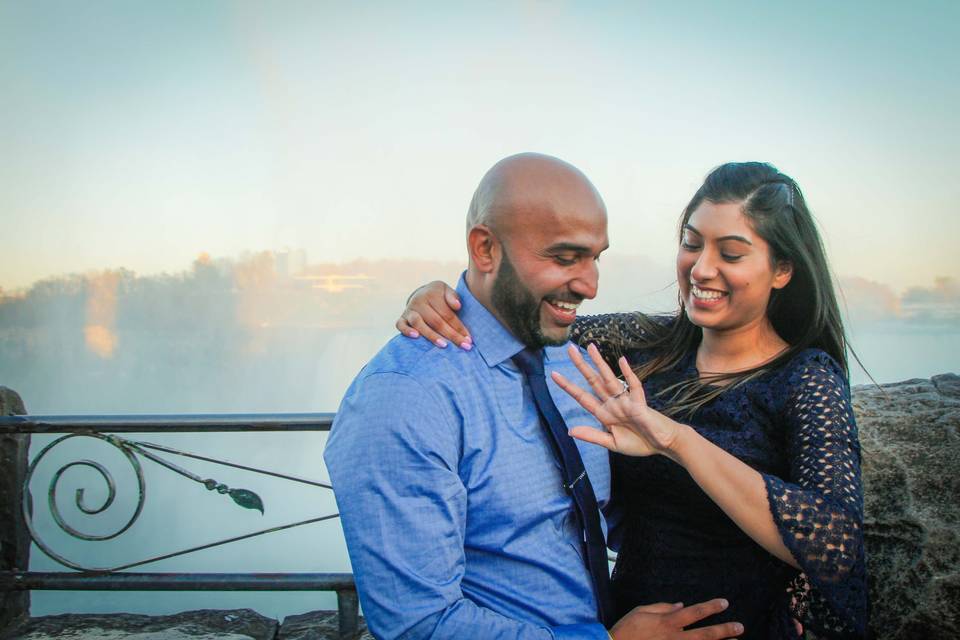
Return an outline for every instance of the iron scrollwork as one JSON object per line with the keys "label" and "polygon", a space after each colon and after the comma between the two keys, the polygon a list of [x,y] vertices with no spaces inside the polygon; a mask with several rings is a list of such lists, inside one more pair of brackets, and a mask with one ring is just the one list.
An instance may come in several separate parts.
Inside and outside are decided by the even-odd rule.
{"label": "iron scrollwork", "polygon": [[46,445],[35,457],[28,468],[23,485],[23,518],[32,539],[46,555],[66,567],[81,571],[103,573],[117,571],[277,531],[338,517],[333,514],[270,528],[114,567],[87,567],[70,560],[52,549],[40,536],[33,521],[33,501],[30,485],[38,465],[51,450],[71,438],[86,437],[95,438],[107,443],[119,450],[129,463],[135,474],[138,494],[135,508],[129,519],[115,532],[103,534],[85,533],[67,523],[57,504],[57,487],[64,473],[70,469],[80,467],[93,469],[106,484],[108,494],[101,505],[95,507],[86,503],[84,488],[77,488],[74,503],[83,514],[92,515],[102,514],[115,502],[117,490],[116,482],[107,468],[96,461],[85,459],[66,463],[54,472],[48,490],[48,506],[53,519],[61,530],[77,539],[96,542],[113,539],[123,534],[138,520],[143,510],[146,494],[146,484],[143,471],[138,455],[154,462],[163,467],[204,486],[209,491],[228,496],[240,507],[265,512],[264,504],[259,495],[248,489],[230,487],[212,478],[203,478],[157,455],[155,451],[201,460],[328,489],[331,485],[203,456],[152,443],[134,441],[114,435],[92,431],[65,435]]}

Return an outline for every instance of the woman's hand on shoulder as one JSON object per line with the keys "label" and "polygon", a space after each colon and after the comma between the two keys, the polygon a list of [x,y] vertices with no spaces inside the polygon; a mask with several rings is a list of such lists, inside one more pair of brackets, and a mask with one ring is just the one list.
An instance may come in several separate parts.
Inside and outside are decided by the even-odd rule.
{"label": "woman's hand on shoulder", "polygon": [[457,316],[461,304],[457,293],[445,283],[440,281],[433,281],[416,289],[407,301],[406,307],[395,324],[398,331],[410,338],[424,337],[443,349],[449,343],[455,344],[466,350],[472,349],[472,339],[466,328]]}

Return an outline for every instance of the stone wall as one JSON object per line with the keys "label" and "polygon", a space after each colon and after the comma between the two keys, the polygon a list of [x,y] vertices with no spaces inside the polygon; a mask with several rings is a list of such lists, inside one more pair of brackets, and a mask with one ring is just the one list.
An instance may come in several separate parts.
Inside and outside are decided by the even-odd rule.
{"label": "stone wall", "polygon": [[958,531],[960,508],[960,377],[950,373],[927,380],[917,379],[881,386],[859,386],[854,391],[854,405],[862,443],[865,492],[865,528],[872,607],[871,626],[877,638],[943,640],[960,638],[960,535]]}
{"label": "stone wall", "polygon": [[[3,640],[320,640],[347,640],[338,638],[337,612],[318,611],[297,616],[289,616],[281,623],[249,609],[233,610],[200,610],[162,616],[153,616],[130,614],[67,614],[41,617],[22,624],[3,636]],[[372,640],[362,624],[359,633],[348,640]]]}
{"label": "stone wall", "polygon": [[[25,528],[16,524],[21,522],[22,480],[26,476],[29,435],[0,435],[0,570],[26,570],[28,565],[30,539]],[[12,592],[0,592],[0,630],[29,614],[29,592],[16,591]],[[23,402],[19,395],[6,387],[0,386],[0,416],[21,415],[26,413]]]}

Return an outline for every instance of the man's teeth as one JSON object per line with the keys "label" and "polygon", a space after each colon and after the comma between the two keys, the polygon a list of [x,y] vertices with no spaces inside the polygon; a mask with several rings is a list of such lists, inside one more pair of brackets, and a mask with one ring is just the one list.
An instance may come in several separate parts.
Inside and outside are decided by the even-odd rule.
{"label": "man's teeth", "polygon": [[580,303],[575,303],[559,301],[551,301],[551,304],[561,309],[571,311],[575,311],[578,307]]}
{"label": "man's teeth", "polygon": [[718,299],[726,294],[725,292],[708,290],[701,289],[695,285],[691,284],[691,291],[694,296],[700,299],[707,300],[713,300]]}

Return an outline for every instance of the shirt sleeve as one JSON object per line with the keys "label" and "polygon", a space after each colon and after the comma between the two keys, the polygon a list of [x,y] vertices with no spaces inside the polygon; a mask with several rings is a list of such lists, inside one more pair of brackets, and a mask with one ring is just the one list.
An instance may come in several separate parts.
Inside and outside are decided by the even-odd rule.
{"label": "shirt sleeve", "polygon": [[772,516],[784,543],[799,564],[806,584],[798,595],[807,603],[796,613],[802,615],[804,624],[820,636],[831,638],[857,638],[865,636],[867,621],[867,590],[863,535],[863,496],[860,466],[860,448],[846,380],[835,361],[820,351],[792,373],[789,382],[789,394],[785,407],[787,450],[790,467],[789,479],[782,479],[768,474],[764,475]]}
{"label": "shirt sleeve", "polygon": [[324,456],[334,490],[363,611],[369,628],[379,638],[445,638],[490,637],[526,640],[589,638],[608,640],[606,630],[598,623],[548,628],[506,617],[465,598],[460,586],[465,570],[464,539],[468,496],[458,474],[460,447],[458,419],[449,405],[435,397],[416,380],[402,373],[374,373],[350,390],[341,405]]}

